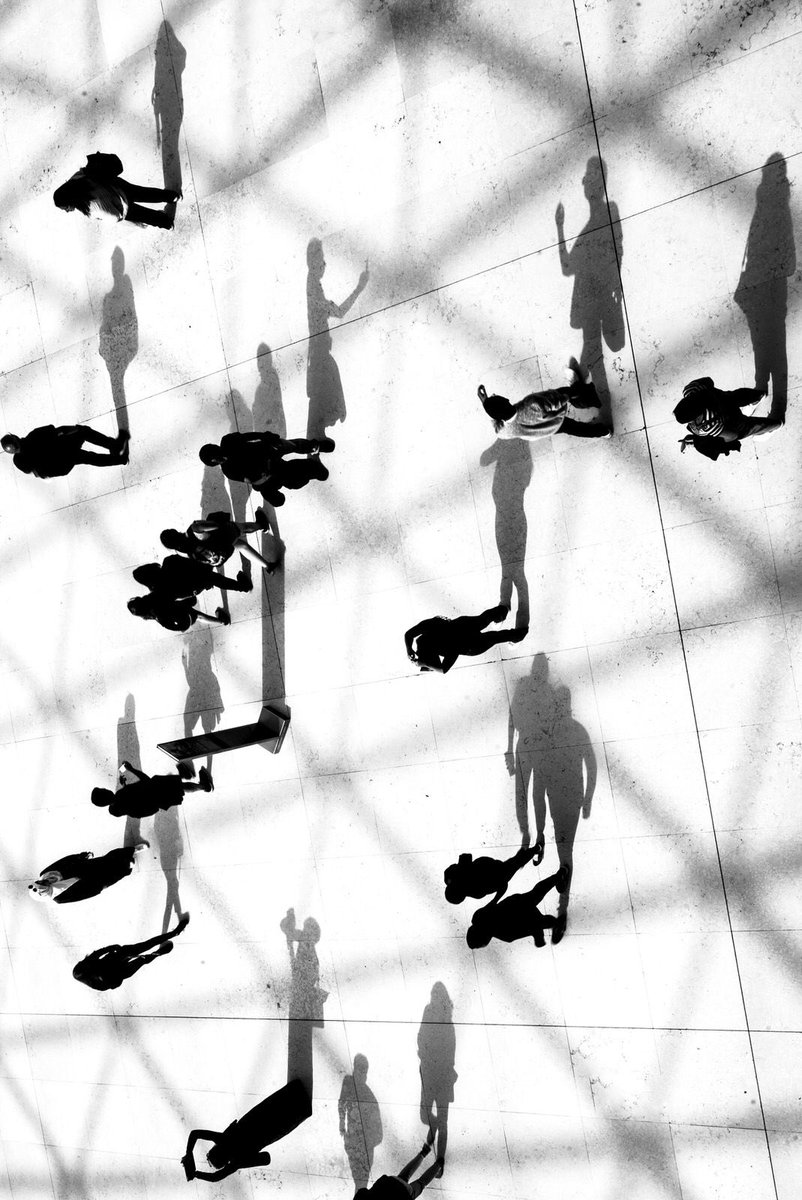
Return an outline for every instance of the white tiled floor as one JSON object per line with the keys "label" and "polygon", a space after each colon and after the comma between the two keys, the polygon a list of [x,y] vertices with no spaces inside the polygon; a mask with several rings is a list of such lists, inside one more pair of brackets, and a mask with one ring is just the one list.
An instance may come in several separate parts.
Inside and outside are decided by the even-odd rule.
{"label": "white tiled floor", "polygon": [[[457,1055],[446,1173],[431,1195],[567,1200],[796,1200],[802,1175],[802,905],[799,898],[802,636],[801,272],[788,276],[789,407],[785,430],[717,464],[679,450],[671,409],[688,379],[709,373],[725,388],[753,383],[750,331],[734,297],[765,160],[786,156],[792,222],[800,223],[802,8],[790,0],[241,0],[8,0],[1,12],[0,412],[4,431],[83,420],[111,433],[120,407],[133,435],[130,466],[37,482],[0,461],[1,768],[6,806],[0,876],[0,1186],[15,1200],[175,1195],[350,1197],[354,1187],[336,1105],[357,1053],[369,1060],[362,1124],[383,1127],[370,1178],[400,1168],[421,1142],[418,1030],[436,982],[452,1000]],[[172,636],[127,614],[131,567],[157,555],[159,531],[221,505],[221,480],[198,463],[197,447],[236,427],[307,428],[307,327],[306,245],[323,239],[326,297],[342,303],[368,259],[371,279],[342,324],[332,317],[328,380],[339,372],[346,406],[328,481],[292,494],[279,514],[286,568],[249,596],[232,596],[232,627]],[[250,749],[215,761],[215,795],[189,798],[174,822],[142,825],[152,849],[131,877],[96,900],[65,908],[30,902],[25,884],[57,855],[120,844],[124,827],[89,805],[90,787],[110,781],[121,757],[166,770],[157,741],[254,719],[263,699],[284,697],[293,716],[281,755]],[[578,825],[567,937],[558,945],[465,946],[470,907],[444,903],[441,871],[463,850],[508,856],[521,841],[524,782],[571,809],[583,761],[598,770],[591,811]],[[189,1127],[221,1127],[285,1081],[293,988],[280,921],[288,909],[317,920],[325,1023],[313,1029],[314,1116],[275,1149],[273,1165],[220,1185],[185,1184],[179,1161]],[[555,381],[584,343],[571,321],[573,290],[617,283],[610,217],[618,212],[626,337],[586,348],[598,382],[606,377],[617,436],[604,443],[497,444],[474,395],[478,382],[516,397]],[[95,149],[119,152],[130,179],[159,184],[163,165],[150,98],[157,72],[166,140],[175,137],[175,78],[186,105],[177,147],[185,196],[174,232],[96,225],[55,211],[49,193]],[[530,635],[439,677],[415,675],[403,652],[403,630],[426,615],[477,611],[529,588]],[[109,994],[74,982],[70,967],[90,949],[158,932],[176,857],[181,903],[193,920],[172,954]],[[600,153],[607,165],[607,199],[582,245],[594,283],[562,275],[554,212],[563,203],[568,247],[588,223],[585,164]],[[558,866],[550,818],[544,863],[515,877],[521,891]],[[101,354],[116,320],[118,359]]]}

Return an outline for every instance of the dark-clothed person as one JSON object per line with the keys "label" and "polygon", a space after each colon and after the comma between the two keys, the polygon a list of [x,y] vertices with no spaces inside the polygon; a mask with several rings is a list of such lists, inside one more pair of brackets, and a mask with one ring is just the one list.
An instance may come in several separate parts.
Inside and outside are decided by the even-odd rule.
{"label": "dark-clothed person", "polygon": [[689,445],[705,456],[714,460],[740,450],[742,441],[749,437],[771,433],[782,427],[783,421],[779,419],[751,417],[743,413],[741,409],[754,405],[767,395],[764,388],[742,388],[726,391],[716,388],[711,378],[704,377],[688,383],[683,390],[683,398],[673,410],[676,420],[687,427],[689,434],[680,440],[681,452]]}
{"label": "dark-clothed person", "polygon": [[[78,464],[101,466],[124,465],[128,462],[129,432],[122,429],[114,439],[85,426],[59,426],[47,425],[33,429],[23,437],[7,433],[0,441],[4,451],[13,455],[14,466],[22,472],[42,479],[66,476]],[[86,442],[107,449],[107,455],[83,449]]]}

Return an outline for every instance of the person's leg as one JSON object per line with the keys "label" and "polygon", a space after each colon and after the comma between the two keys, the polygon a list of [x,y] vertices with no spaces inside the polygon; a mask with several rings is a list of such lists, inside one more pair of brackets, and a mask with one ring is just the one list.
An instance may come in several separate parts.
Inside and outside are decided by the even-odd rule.
{"label": "person's leg", "polygon": [[128,222],[139,225],[152,226],[168,229],[172,229],[174,225],[174,218],[172,214],[167,212],[151,209],[138,204],[129,204],[125,219]]}
{"label": "person's leg", "polygon": [[577,421],[567,416],[557,432],[581,438],[606,438],[612,435],[612,427],[599,423],[586,423]]}
{"label": "person's leg", "polygon": [[519,627],[512,630],[505,630],[494,632],[483,632],[472,636],[458,643],[458,653],[467,656],[478,656],[499,644],[507,642],[521,642],[528,634],[528,627]]}
{"label": "person's leg", "polygon": [[537,906],[546,895],[554,888],[561,890],[564,885],[567,885],[567,875],[562,867],[559,871],[541,881],[534,887],[530,893],[534,907]]}
{"label": "person's leg", "polygon": [[427,1142],[422,1147],[420,1151],[410,1160],[398,1174],[398,1178],[407,1183],[410,1177],[417,1169],[421,1164],[423,1160],[431,1151],[431,1145]]}
{"label": "person's leg", "polygon": [[137,185],[118,177],[116,184],[124,194],[130,204],[134,202],[151,203],[171,203],[179,197],[179,193],[175,190]]}
{"label": "person's leg", "polygon": [[328,478],[328,471],[317,456],[311,458],[283,461],[272,477],[272,481],[275,486],[292,490],[297,490],[303,487],[312,479],[324,480]]}
{"label": "person's leg", "polygon": [[214,790],[213,782],[210,774],[206,767],[201,767],[198,773],[198,781],[193,781],[182,778],[183,789],[185,794],[190,792],[199,791],[210,792]]}
{"label": "person's leg", "polygon": [[244,538],[240,538],[234,543],[240,554],[268,570],[273,566],[265,557],[246,542]]}
{"label": "person's leg", "polygon": [[283,439],[281,445],[282,453],[316,454],[321,451],[330,452],[335,445],[332,439],[323,437],[311,439],[307,438]]}
{"label": "person's leg", "polygon": [[601,401],[593,383],[579,380],[567,388],[569,401],[575,407],[581,409],[601,407]]}
{"label": "person's leg", "polygon": [[426,1169],[418,1179],[409,1184],[411,1197],[418,1197],[425,1188],[434,1178],[438,1178],[442,1176],[444,1169],[444,1155],[440,1154],[433,1164]]}
{"label": "person's leg", "polygon": [[740,421],[742,426],[738,433],[741,441],[749,437],[763,435],[773,432],[782,427],[784,423],[782,419],[768,418],[758,418],[743,416]]}

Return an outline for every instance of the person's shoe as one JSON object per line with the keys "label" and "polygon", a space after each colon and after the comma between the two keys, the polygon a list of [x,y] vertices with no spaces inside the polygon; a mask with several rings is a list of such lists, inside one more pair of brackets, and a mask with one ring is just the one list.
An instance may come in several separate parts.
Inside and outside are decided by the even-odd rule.
{"label": "person's shoe", "polygon": [[118,432],[117,439],[120,448],[119,453],[120,464],[125,465],[128,463],[130,454],[130,433],[127,429],[122,429]]}
{"label": "person's shoe", "polygon": [[494,615],[492,619],[494,623],[499,623],[505,620],[511,611],[510,604],[500,603],[498,604],[493,611]]}
{"label": "person's shoe", "polygon": [[190,916],[189,912],[184,912],[177,922],[175,933],[181,933],[188,925],[190,921]]}
{"label": "person's shoe", "polygon": [[552,928],[552,934],[551,938],[552,944],[558,944],[563,938],[566,932],[567,918],[565,913],[557,917]]}
{"label": "person's shoe", "polygon": [[485,386],[482,384],[480,384],[477,390],[477,394],[480,402],[484,405],[488,398],[487,392]]}
{"label": "person's shoe", "polygon": [[585,383],[586,377],[576,358],[572,356],[569,361],[564,373],[566,379],[569,384],[578,383]]}
{"label": "person's shoe", "polygon": [[436,1159],[436,1162],[438,1166],[438,1169],[433,1178],[439,1178],[443,1176],[444,1170],[444,1157],[441,1156]]}
{"label": "person's shoe", "polygon": [[523,641],[529,632],[529,626],[522,626],[514,630],[509,640],[516,643]]}
{"label": "person's shoe", "polygon": [[195,770],[194,765],[190,762],[183,761],[178,763],[176,770],[182,779],[188,780],[194,778],[195,774]]}
{"label": "person's shoe", "polygon": [[329,476],[329,471],[319,459],[316,459],[314,463],[314,469],[311,476],[322,481],[327,479]]}
{"label": "person's shoe", "polygon": [[252,580],[246,572],[241,569],[237,574],[236,579],[240,590],[244,592],[249,592],[253,590],[253,584]]}
{"label": "person's shoe", "polygon": [[137,854],[142,852],[145,848],[149,848],[150,844],[146,839],[140,839],[134,846],[134,853]]}
{"label": "person's shoe", "polygon": [[261,507],[255,510],[255,522],[260,530],[263,531],[269,527],[269,523],[267,515],[264,509]]}
{"label": "person's shoe", "polygon": [[564,865],[560,867],[557,873],[557,878],[555,882],[555,887],[558,894],[563,894],[567,889],[569,882],[569,872],[567,866]]}
{"label": "person's shoe", "polygon": [[211,776],[207,768],[203,767],[198,771],[198,781],[205,792],[212,792],[214,789],[214,784]]}
{"label": "person's shoe", "polygon": [[230,616],[223,607],[218,607],[215,612],[215,615],[223,626],[229,626],[231,622]]}
{"label": "person's shoe", "polygon": [[543,859],[545,847],[545,840],[542,835],[538,835],[534,847],[533,865],[538,866]]}
{"label": "person's shoe", "polygon": [[173,946],[172,941],[167,941],[160,946],[156,951],[156,955],[162,955],[167,954],[173,951]]}
{"label": "person's shoe", "polygon": [[171,198],[167,200],[167,203],[177,203],[178,201],[183,200],[183,190],[165,189],[168,190]]}
{"label": "person's shoe", "polygon": [[606,431],[602,436],[601,434],[600,440],[606,440],[612,438],[614,431],[612,426],[608,426]]}
{"label": "person's shoe", "polygon": [[430,1142],[426,1141],[421,1148],[419,1152],[419,1156],[423,1158],[427,1156],[431,1152],[432,1146]]}
{"label": "person's shoe", "polygon": [[334,440],[325,436],[324,438],[317,439],[317,452],[332,452],[335,448],[336,444]]}

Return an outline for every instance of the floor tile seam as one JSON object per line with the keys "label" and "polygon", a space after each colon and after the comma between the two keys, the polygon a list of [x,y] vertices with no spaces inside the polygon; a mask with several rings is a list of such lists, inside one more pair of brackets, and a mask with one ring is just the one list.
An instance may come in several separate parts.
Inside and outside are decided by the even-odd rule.
{"label": "floor tile seam", "polygon": [[[624,316],[640,405],[656,503],[663,531],[664,551],[685,671],[687,693],[695,728],[699,759],[704,785],[717,860],[719,879],[729,927],[732,949],[752,1062],[753,1073],[775,1194],[779,1196],[772,1158],[767,1124],[756,1058],[749,1028],[749,1014],[733,924],[723,860],[717,834],[711,794],[703,750],[687,651],[676,589],[662,513],[662,508],[649,432],[646,427],[644,399],[637,362],[633,347],[631,327],[617,247],[613,236],[613,246],[617,261]],[[601,148],[576,1],[572,0],[588,90],[588,94],[599,158],[601,158]],[[606,182],[603,176],[603,181],[611,231],[613,235],[613,222]],[[629,881],[624,864],[628,890]]]}

